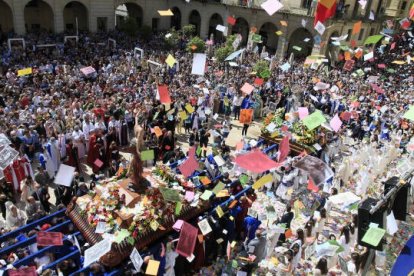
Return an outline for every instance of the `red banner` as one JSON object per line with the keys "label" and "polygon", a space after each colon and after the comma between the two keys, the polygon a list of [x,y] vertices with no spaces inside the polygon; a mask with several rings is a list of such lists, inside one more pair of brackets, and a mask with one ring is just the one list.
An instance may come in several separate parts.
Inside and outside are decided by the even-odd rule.
{"label": "red banner", "polygon": [[63,245],[63,234],[59,232],[39,232],[37,235],[37,245],[40,246],[55,246],[53,245],[59,246]]}
{"label": "red banner", "polygon": [[30,267],[28,267],[15,270],[9,270],[7,271],[9,276],[37,276],[36,267],[32,266]]}
{"label": "red banner", "polygon": [[176,249],[176,252],[181,255],[185,257],[189,257],[193,254],[196,243],[197,236],[198,232],[198,229],[190,224],[186,222],[184,222],[181,228],[181,230],[179,238]]}

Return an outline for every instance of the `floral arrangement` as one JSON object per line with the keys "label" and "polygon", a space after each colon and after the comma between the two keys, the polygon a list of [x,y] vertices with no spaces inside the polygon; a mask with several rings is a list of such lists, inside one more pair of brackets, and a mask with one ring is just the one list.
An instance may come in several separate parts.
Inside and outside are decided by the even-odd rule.
{"label": "floral arrangement", "polygon": [[[316,139],[317,137],[316,133],[316,129],[309,131],[303,123],[302,121],[292,117],[287,114],[285,116],[289,116],[289,120],[285,120],[284,116],[284,108],[276,109],[276,112],[270,114],[264,119],[263,124],[261,131],[264,136],[268,136],[270,135],[273,137],[282,136],[282,131],[283,133],[282,127],[288,128],[286,129],[293,134],[294,140],[298,142],[303,144],[310,145],[316,143]],[[272,122],[275,127],[273,132],[270,134],[268,127]]]}
{"label": "floral arrangement", "polygon": [[[179,215],[183,207],[190,203],[183,201],[176,202],[165,200],[159,188],[154,187],[147,189],[146,194],[136,203],[134,207],[127,207],[125,204],[125,195],[120,195],[119,186],[115,178],[100,184],[88,195],[83,198],[79,198],[77,202],[81,209],[81,213],[92,227],[97,227],[99,222],[106,222],[106,232],[112,233],[121,230],[121,224],[128,222],[123,225],[130,234],[128,241],[133,244],[140,234],[151,231],[155,232],[159,229],[163,229],[164,226],[174,220],[174,215]],[[174,175],[163,166],[159,166],[153,171],[161,178],[170,181],[177,181],[171,177]],[[167,182],[160,186],[166,187]]]}

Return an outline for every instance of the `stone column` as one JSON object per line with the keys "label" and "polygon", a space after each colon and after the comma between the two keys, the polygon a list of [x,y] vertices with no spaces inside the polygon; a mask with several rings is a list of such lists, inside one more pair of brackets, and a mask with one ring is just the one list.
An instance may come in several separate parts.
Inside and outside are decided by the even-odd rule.
{"label": "stone column", "polygon": [[13,18],[14,30],[17,34],[22,35],[24,35],[26,32],[24,16],[24,6],[22,2],[23,1],[12,1],[13,5],[12,9],[13,11]]}
{"label": "stone column", "polygon": [[200,38],[204,39],[207,38],[209,29],[209,22],[210,18],[207,18],[207,15],[203,15],[203,13],[200,14],[201,19],[200,26]]}
{"label": "stone column", "polygon": [[[54,31],[55,33],[59,33],[63,32],[65,28],[64,24],[64,20],[63,13],[64,8],[60,2],[59,1],[55,1],[53,10],[54,12]],[[76,26],[75,27],[76,29]]]}

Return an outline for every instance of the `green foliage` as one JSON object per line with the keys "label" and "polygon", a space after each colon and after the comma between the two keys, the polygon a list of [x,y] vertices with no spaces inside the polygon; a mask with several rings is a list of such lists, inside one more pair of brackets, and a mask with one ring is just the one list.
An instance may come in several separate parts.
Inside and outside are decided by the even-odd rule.
{"label": "green foliage", "polygon": [[180,36],[179,32],[176,31],[175,28],[172,28],[168,33],[172,35],[167,38],[168,37],[164,37],[164,40],[166,43],[170,48],[174,48],[177,47],[179,42]]}
{"label": "green foliage", "polygon": [[233,43],[236,39],[237,35],[236,34],[232,34],[234,35],[231,35],[227,37],[225,45],[228,47],[233,47],[232,45]]}
{"label": "green foliage", "polygon": [[124,32],[130,36],[136,36],[139,28],[136,19],[129,17],[128,16],[125,20],[121,21],[119,28],[120,30]]}
{"label": "green foliage", "polygon": [[214,55],[218,62],[224,62],[225,58],[230,55],[233,51],[234,50],[232,46],[228,47],[229,46],[224,46],[226,47],[221,47],[216,50]]}
{"label": "green foliage", "polygon": [[265,72],[269,70],[269,65],[270,65],[268,61],[264,60],[261,60],[257,61],[253,68],[253,71],[257,73],[255,74],[258,76],[260,76]]}
{"label": "green foliage", "polygon": [[186,25],[182,27],[182,32],[184,35],[184,36],[188,37],[192,37],[195,33],[196,29],[194,25],[190,24],[188,25]]}
{"label": "green foliage", "polygon": [[202,39],[197,36],[194,36],[187,44],[187,51],[191,53],[204,53],[206,48],[205,43]]}
{"label": "green foliage", "polygon": [[224,62],[225,58],[235,51],[232,45],[233,43],[236,39],[237,35],[235,34],[227,37],[226,42],[224,46],[217,49],[216,50],[214,55],[218,62]]}
{"label": "green foliage", "polygon": [[149,41],[151,39],[152,35],[153,34],[152,29],[151,27],[147,25],[143,25],[138,31],[139,35],[146,41]]}

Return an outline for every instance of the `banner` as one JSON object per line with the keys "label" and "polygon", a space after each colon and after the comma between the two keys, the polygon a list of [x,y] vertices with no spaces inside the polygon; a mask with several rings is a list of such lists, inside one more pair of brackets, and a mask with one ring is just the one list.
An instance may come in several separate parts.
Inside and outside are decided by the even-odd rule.
{"label": "banner", "polygon": [[32,74],[32,68],[24,68],[26,69],[18,70],[18,76],[23,76],[27,75]]}
{"label": "banner", "polygon": [[63,234],[59,232],[38,232],[36,240],[37,240],[37,245],[40,246],[54,246],[54,245],[58,246],[62,246],[63,244]]}
{"label": "banner", "polygon": [[240,112],[240,123],[245,124],[250,124],[252,122],[253,114],[253,109],[242,109]]}
{"label": "banner", "polygon": [[190,224],[186,222],[183,222],[181,229],[179,238],[176,249],[176,252],[184,257],[189,257],[193,254],[196,243],[197,236],[198,232],[198,229]]}
{"label": "banner", "polygon": [[310,155],[307,155],[293,165],[294,167],[306,172],[312,179],[315,185],[319,185],[323,184],[323,183],[334,175],[332,170],[331,169],[328,165],[318,158],[314,157]]}

